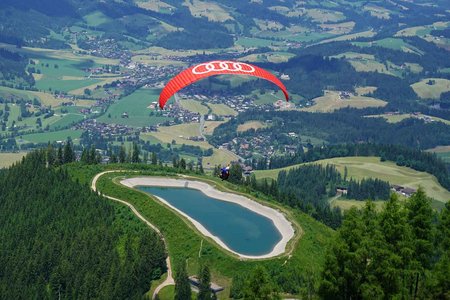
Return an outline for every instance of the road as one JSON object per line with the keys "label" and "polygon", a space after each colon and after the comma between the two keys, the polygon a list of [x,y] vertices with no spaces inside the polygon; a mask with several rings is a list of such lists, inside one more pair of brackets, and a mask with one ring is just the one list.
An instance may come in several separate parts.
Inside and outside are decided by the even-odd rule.
{"label": "road", "polygon": [[[133,205],[123,200],[106,195],[102,195],[109,199],[123,204],[129,207],[134,214],[148,226],[156,232],[160,236],[164,243],[167,254],[168,252],[167,243],[159,229],[142,216],[136,209]],[[154,299],[161,289],[167,286],[175,284],[172,273],[172,269],[169,254],[166,259],[167,269],[167,276],[166,280],[159,285],[155,290],[151,298]],[[130,172],[123,170],[112,170],[110,171],[105,171],[98,174],[93,178],[91,185],[91,189],[99,193],[96,188],[96,184],[99,178],[105,174],[109,173],[122,172]]]}

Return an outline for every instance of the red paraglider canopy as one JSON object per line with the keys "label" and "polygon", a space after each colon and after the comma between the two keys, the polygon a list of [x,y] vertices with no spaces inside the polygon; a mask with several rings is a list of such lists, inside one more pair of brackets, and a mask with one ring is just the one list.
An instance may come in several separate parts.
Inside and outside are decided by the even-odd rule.
{"label": "red paraglider canopy", "polygon": [[210,61],[193,66],[183,71],[170,80],[160,93],[159,102],[160,109],[163,109],[167,101],[177,92],[183,88],[201,79],[212,76],[217,75],[229,74],[254,76],[268,80],[278,86],[282,91],[287,101],[290,99],[286,88],[282,82],[270,72],[256,66],[246,63],[234,61]]}

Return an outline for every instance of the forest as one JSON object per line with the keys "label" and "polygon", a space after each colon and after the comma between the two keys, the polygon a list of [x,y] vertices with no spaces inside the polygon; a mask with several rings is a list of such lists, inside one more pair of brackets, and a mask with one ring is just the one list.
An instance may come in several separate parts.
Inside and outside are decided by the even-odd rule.
{"label": "forest", "polygon": [[[118,299],[139,299],[149,288],[151,280],[158,279],[166,270],[165,259],[167,255],[161,238],[136,219],[127,208],[114,205],[104,198],[91,191],[89,187],[73,181],[63,167],[46,167],[49,152],[42,150],[28,155],[23,161],[8,169],[0,172],[0,238],[0,299],[71,299],[75,298]],[[70,148],[66,148],[61,155],[66,162],[72,160]]]}
{"label": "forest", "polygon": [[367,202],[365,208],[361,210],[353,208],[346,213],[342,225],[337,231],[337,236],[330,244],[321,276],[320,285],[318,293],[322,299],[447,299],[450,291],[450,279],[448,275],[450,270],[450,203],[446,204],[445,208],[439,213],[433,211],[430,204],[430,200],[420,188],[417,193],[404,202],[399,200],[393,193],[381,212],[376,212],[373,202]]}
{"label": "forest", "polygon": [[17,79],[20,85],[33,86],[35,83],[33,76],[25,72],[26,67],[28,63],[28,59],[22,55],[3,49],[0,49],[0,82],[4,85],[12,85],[11,82],[15,82]]}
{"label": "forest", "polygon": [[[215,129],[213,135],[209,138],[209,142],[217,146],[229,141],[236,137],[249,138],[256,135],[270,136],[272,141],[276,141],[276,137],[293,131],[300,136],[305,135],[322,139],[331,144],[359,143],[395,144],[417,149],[426,149],[433,148],[439,145],[447,145],[450,140],[450,126],[440,122],[426,123],[422,120],[410,118],[397,123],[389,123],[381,118],[368,118],[354,113],[350,110],[342,110],[331,113],[311,113],[295,111],[267,111],[261,110],[250,110],[240,114],[226,123],[222,124]],[[272,120],[274,126],[266,128],[238,133],[236,129],[238,125],[251,120],[257,120],[261,121]]]}

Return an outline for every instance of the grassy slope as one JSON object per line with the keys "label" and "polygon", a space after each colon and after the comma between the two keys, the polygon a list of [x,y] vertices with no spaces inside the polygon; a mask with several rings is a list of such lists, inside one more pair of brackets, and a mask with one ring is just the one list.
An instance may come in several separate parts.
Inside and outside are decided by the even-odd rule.
{"label": "grassy slope", "polygon": [[[144,193],[117,185],[112,181],[119,176],[136,176],[135,173],[124,174],[120,173],[104,175],[98,182],[98,189],[106,194],[126,200],[131,203],[151,222],[161,230],[167,241],[170,255],[173,262],[181,258],[188,258],[188,270],[190,274],[195,274],[198,269],[198,254],[201,241],[203,238],[202,258],[211,266],[213,281],[226,287],[225,292],[219,294],[219,298],[227,298],[229,291],[232,276],[238,272],[247,272],[260,263],[269,269],[281,272],[286,267],[282,267],[286,260],[289,259],[289,265],[296,265],[305,273],[312,270],[317,274],[320,270],[323,263],[326,245],[333,235],[333,231],[324,225],[304,214],[276,203],[259,200],[271,206],[275,206],[285,212],[289,219],[296,224],[300,224],[301,229],[297,227],[296,232],[297,239],[301,235],[299,242],[291,242],[288,247],[293,249],[291,259],[284,256],[271,259],[256,261],[242,261],[219,247],[213,242],[200,234],[192,224],[148,195]],[[83,182],[88,182],[98,172],[105,168],[123,169],[117,166],[92,166],[90,167],[71,167],[71,173]],[[202,180],[207,180],[221,189],[230,191],[236,187],[230,184],[223,185],[210,177],[203,177]]]}
{"label": "grassy slope", "polygon": [[[148,108],[153,101],[157,101],[159,91],[151,89],[141,89],[119,100],[110,106],[105,114],[98,118],[98,121],[106,123],[110,123],[128,125],[138,127],[149,126],[166,120],[169,118],[150,116],[152,109]],[[128,112],[129,118],[122,118],[121,116],[123,112]],[[111,118],[107,118],[110,113]]]}
{"label": "grassy slope", "polygon": [[243,124],[240,124],[237,129],[238,132],[244,132],[250,129],[255,129],[255,130],[268,127],[268,125],[260,121],[248,121]]}
{"label": "grassy slope", "polygon": [[331,112],[335,110],[347,107],[361,108],[372,107],[382,107],[388,104],[384,101],[374,98],[362,96],[356,96],[352,95],[349,99],[340,99],[339,93],[331,91],[326,91],[325,96],[319,97],[314,99],[315,104],[312,106],[301,110],[312,112]]}
{"label": "grassy slope", "polygon": [[[348,176],[358,180],[369,177],[382,179],[388,181],[392,184],[396,184],[414,188],[423,187],[429,196],[441,202],[446,202],[450,200],[450,192],[446,190],[438,183],[436,178],[428,173],[416,171],[410,168],[397,166],[394,162],[380,162],[379,157],[344,157],[342,158],[336,158],[321,160],[313,163],[326,164],[332,164],[336,166],[339,171],[343,174],[345,166],[348,170]],[[299,165],[278,169],[259,171],[255,171],[256,179],[267,178],[277,178],[279,170],[287,170]]]}
{"label": "grassy slope", "polygon": [[25,135],[21,136],[24,141],[36,143],[44,143],[58,141],[65,141],[69,136],[76,144],[81,136],[82,132],[81,130],[72,130],[68,129],[66,130],[57,131],[53,132],[37,133]]}
{"label": "grassy slope", "polygon": [[[411,85],[411,86],[416,93],[420,98],[427,99],[439,99],[441,94],[445,92],[450,91],[450,80],[437,78],[426,78],[418,82]],[[426,83],[430,80],[434,80],[435,83],[433,85],[429,85]]]}
{"label": "grassy slope", "polygon": [[180,103],[183,108],[192,112],[198,113],[203,115],[208,113],[208,107],[204,105],[199,101],[188,99],[184,99],[180,101]]}

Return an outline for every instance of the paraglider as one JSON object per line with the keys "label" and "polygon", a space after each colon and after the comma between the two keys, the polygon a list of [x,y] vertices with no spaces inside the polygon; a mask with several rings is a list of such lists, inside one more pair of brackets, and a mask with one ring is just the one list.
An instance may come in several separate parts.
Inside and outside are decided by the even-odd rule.
{"label": "paraglider", "polygon": [[287,101],[290,99],[286,88],[282,82],[275,76],[271,73],[254,65],[242,62],[234,61],[210,61],[193,66],[183,71],[170,80],[160,93],[159,100],[159,105],[161,109],[163,109],[167,101],[177,92],[183,88],[201,79],[212,76],[225,74],[238,75],[245,75],[252,76],[264,79],[273,83],[279,87],[283,93]]}
{"label": "paraglider", "polygon": [[230,164],[228,164],[227,167],[221,168],[221,170],[219,176],[222,180],[227,180],[230,174]]}

